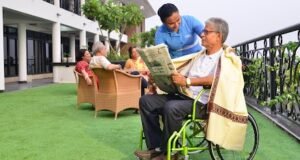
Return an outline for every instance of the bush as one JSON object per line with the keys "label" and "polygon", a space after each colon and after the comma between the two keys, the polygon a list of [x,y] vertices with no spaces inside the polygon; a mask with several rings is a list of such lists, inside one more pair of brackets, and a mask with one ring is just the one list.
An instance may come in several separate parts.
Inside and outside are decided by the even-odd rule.
{"label": "bush", "polygon": [[114,53],[109,53],[107,57],[108,60],[112,62],[117,61],[125,61],[129,58],[128,54],[122,54],[119,56],[118,54]]}

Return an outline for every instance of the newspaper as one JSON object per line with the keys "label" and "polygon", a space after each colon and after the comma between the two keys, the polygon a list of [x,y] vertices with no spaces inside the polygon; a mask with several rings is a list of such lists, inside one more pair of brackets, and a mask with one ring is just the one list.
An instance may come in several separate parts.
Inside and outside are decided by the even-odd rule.
{"label": "newspaper", "polygon": [[158,87],[161,90],[165,92],[174,94],[179,93],[185,95],[189,97],[192,97],[188,90],[184,87],[181,87],[177,86],[172,82],[171,75],[174,72],[176,72],[176,68],[172,61],[166,45],[165,44],[162,44],[158,45],[143,49],[139,49],[137,50],[147,66],[153,78],[155,83]]}

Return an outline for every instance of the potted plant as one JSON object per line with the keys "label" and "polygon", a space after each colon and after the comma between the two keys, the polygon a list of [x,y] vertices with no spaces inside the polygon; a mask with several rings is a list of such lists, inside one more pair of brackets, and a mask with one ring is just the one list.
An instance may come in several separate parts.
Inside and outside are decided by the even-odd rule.
{"label": "potted plant", "polygon": [[69,62],[70,60],[70,53],[65,53],[67,52],[63,53],[63,62]]}

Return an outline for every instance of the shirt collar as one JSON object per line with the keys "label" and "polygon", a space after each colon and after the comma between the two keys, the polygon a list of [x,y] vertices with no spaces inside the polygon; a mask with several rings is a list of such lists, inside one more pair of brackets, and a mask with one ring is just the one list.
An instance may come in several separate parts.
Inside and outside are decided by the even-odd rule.
{"label": "shirt collar", "polygon": [[220,56],[223,52],[223,48],[219,48],[221,49],[219,50],[218,51],[214,53],[209,55],[206,54],[204,55],[210,59],[214,59],[214,60],[219,58]]}

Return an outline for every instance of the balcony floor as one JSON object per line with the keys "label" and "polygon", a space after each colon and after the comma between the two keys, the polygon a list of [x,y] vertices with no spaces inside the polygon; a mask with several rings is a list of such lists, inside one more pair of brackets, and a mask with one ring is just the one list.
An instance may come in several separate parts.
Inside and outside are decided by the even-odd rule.
{"label": "balcony floor", "polygon": [[22,90],[35,87],[39,86],[46,85],[53,83],[53,78],[48,78],[44,79],[39,79],[31,81],[32,82],[22,83],[15,82],[7,83],[5,85],[5,91],[3,92],[9,92],[18,90]]}

